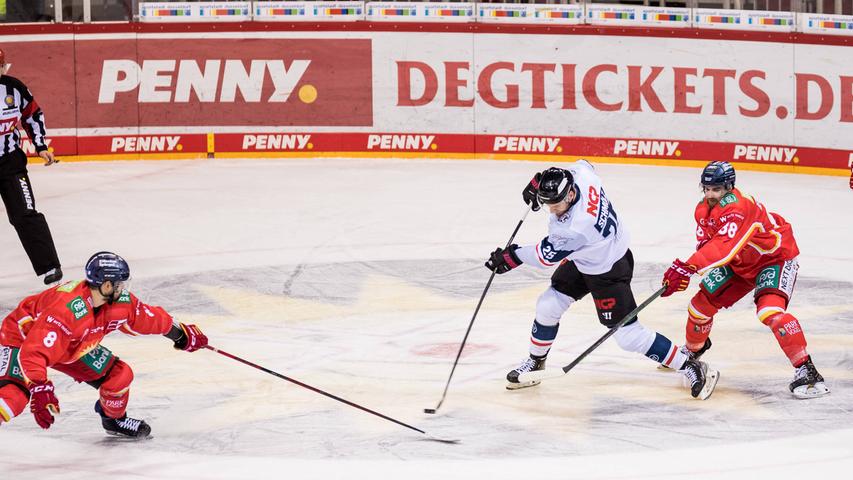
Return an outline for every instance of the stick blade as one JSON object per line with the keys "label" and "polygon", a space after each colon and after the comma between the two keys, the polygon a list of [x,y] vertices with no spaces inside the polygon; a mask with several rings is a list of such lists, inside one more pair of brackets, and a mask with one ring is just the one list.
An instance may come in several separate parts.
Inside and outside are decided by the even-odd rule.
{"label": "stick blade", "polygon": [[434,414],[436,413],[436,409],[424,409],[424,413],[429,414]]}
{"label": "stick blade", "polygon": [[521,373],[518,378],[519,383],[525,383],[561,377],[566,373],[561,369],[546,369],[542,370],[538,370],[529,372]]}
{"label": "stick blade", "polygon": [[447,444],[457,444],[461,443],[461,440],[457,439],[450,439],[435,437],[431,435],[427,434],[424,438],[424,440],[428,441],[432,441]]}

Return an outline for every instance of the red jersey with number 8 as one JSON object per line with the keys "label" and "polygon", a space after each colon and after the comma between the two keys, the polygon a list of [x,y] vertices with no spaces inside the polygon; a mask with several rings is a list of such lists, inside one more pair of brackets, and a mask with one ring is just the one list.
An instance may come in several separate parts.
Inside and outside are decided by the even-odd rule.
{"label": "red jersey with number 8", "polygon": [[130,335],[147,334],[164,334],[170,330],[173,322],[171,316],[161,307],[146,305],[128,292],[124,292],[119,299],[112,304],[105,304],[95,310],[88,284],[84,281],[72,281],[25,298],[0,324],[0,345],[20,348],[19,361],[24,374],[30,381],[38,382],[47,380],[47,367],[74,362],[99,345],[106,334],[119,330]]}

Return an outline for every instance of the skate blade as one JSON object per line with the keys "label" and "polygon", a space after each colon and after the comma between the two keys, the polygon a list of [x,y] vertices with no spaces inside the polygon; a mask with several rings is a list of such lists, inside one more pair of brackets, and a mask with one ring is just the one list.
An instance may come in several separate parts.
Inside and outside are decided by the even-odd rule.
{"label": "skate blade", "polygon": [[132,442],[148,440],[154,438],[150,434],[138,436],[130,436],[115,432],[105,430],[108,440],[116,442]]}
{"label": "skate blade", "polygon": [[534,380],[529,382],[513,383],[507,383],[506,388],[508,390],[517,390],[535,386],[540,384],[542,380]]}
{"label": "skate blade", "polygon": [[797,399],[808,399],[820,397],[830,393],[829,389],[821,381],[812,385],[805,385],[796,387],[792,393]]}
{"label": "skate blade", "polygon": [[706,380],[705,385],[697,398],[700,400],[705,400],[711,396],[714,391],[717,384],[720,376],[719,371],[709,369],[706,373]]}

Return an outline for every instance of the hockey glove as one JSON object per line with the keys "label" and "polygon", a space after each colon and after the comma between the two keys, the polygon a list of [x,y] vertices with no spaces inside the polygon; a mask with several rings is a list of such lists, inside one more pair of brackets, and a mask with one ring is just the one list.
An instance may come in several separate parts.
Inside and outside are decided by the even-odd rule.
{"label": "hockey glove", "polygon": [[695,266],[687,264],[676,258],[673,263],[665,273],[663,277],[662,284],[666,289],[661,296],[666,297],[672,295],[673,293],[683,291],[689,286],[690,278],[698,270]]}
{"label": "hockey glove", "polygon": [[196,325],[192,324],[188,325],[180,322],[177,327],[173,325],[172,330],[180,329],[179,336],[174,341],[174,348],[189,352],[193,352],[205,348],[208,344],[208,339]]}
{"label": "hockey glove", "polygon": [[54,392],[54,386],[50,380],[45,381],[29,383],[30,399],[30,409],[34,416],[36,422],[42,429],[48,429],[55,421],[53,414],[60,414],[59,402]]}
{"label": "hockey glove", "polygon": [[485,262],[485,266],[492,271],[498,274],[503,274],[517,267],[523,263],[516,255],[515,252],[519,247],[515,243],[505,249],[499,248],[492,252],[489,260]]}
{"label": "hockey glove", "polygon": [[539,210],[541,206],[538,196],[538,191],[541,177],[541,173],[537,172],[522,192],[524,202],[531,207],[534,212]]}

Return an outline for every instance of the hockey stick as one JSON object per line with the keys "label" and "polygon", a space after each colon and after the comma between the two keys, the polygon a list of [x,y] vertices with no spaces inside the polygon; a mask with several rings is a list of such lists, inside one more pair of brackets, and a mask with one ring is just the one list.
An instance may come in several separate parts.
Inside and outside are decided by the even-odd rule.
{"label": "hockey stick", "polygon": [[458,443],[459,440],[442,439],[429,435],[425,431],[392,418],[370,409],[327,392],[271,370],[224,351],[208,345],[204,347],[224,356],[262,371],[274,376],[330,398],[384,419],[425,435],[426,439],[444,443]]}
{"label": "hockey stick", "polygon": [[[493,270],[490,276],[477,305],[470,321],[456,357],[441,398],[437,405],[434,409],[424,409],[424,413],[431,414],[435,414],[437,410],[441,407],[446,397],[450,383],[461,356],[463,350],[477,315],[487,293],[496,274]],[[509,247],[524,221],[531,210],[529,205],[523,216],[518,222],[507,243],[505,249]]]}
{"label": "hockey stick", "polygon": [[613,327],[569,364],[559,369],[530,371],[520,374],[518,378],[519,383],[525,383],[533,381],[561,377],[567,373],[584,359],[588,355],[597,348],[611,336],[620,328],[637,316],[639,312],[660,296],[664,292],[666,287],[662,287],[641,304],[628,314]]}

